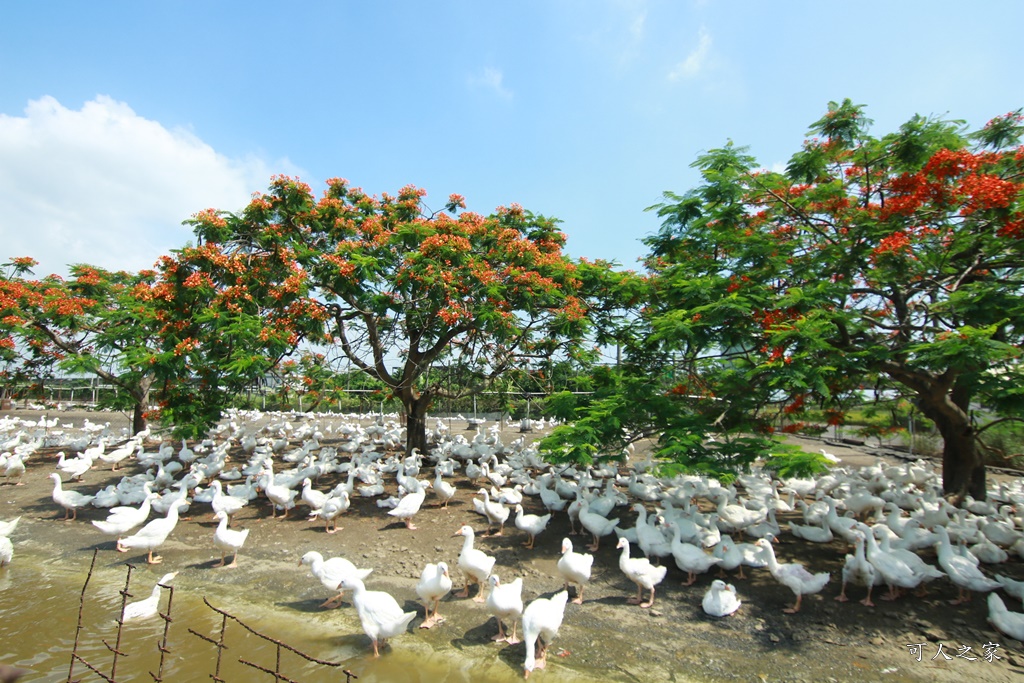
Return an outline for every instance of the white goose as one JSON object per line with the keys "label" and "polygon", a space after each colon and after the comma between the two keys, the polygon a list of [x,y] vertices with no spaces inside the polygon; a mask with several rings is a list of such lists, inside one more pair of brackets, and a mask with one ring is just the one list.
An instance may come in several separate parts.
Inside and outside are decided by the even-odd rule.
{"label": "white goose", "polygon": [[244,498],[228,495],[222,489],[222,483],[218,480],[214,480],[211,484],[214,493],[210,502],[214,516],[223,511],[227,516],[229,526],[231,521],[232,516],[248,504],[248,500]]}
{"label": "white goose", "polygon": [[120,537],[147,520],[150,513],[152,502],[158,494],[149,491],[147,483],[147,493],[141,505],[137,508],[126,506],[118,506],[110,509],[106,520],[93,520],[92,524],[105,534]]}
{"label": "white goose", "polygon": [[375,657],[379,657],[379,646],[387,645],[387,639],[403,633],[416,615],[416,611],[404,612],[394,597],[383,591],[366,591],[363,581],[353,575],[346,575],[337,587],[340,591],[353,590],[353,602],[356,608],[365,634],[371,638]]}
{"label": "white goose", "polygon": [[524,638],[526,646],[526,657],[524,661],[524,677],[528,678],[534,670],[545,668],[547,650],[553,640],[557,635],[563,621],[565,607],[568,600],[568,592],[563,590],[549,599],[539,598],[530,603],[525,609],[522,616]]}
{"label": "white goose", "polygon": [[1024,613],[1012,612],[1008,610],[1000,596],[993,592],[988,595],[988,622],[1000,632],[1019,641],[1024,641]]}
{"label": "white goose", "polygon": [[525,514],[522,504],[516,504],[515,509],[516,513],[515,524],[517,528],[527,533],[530,539],[522,544],[528,549],[533,549],[536,535],[544,531],[551,518],[551,513],[541,516],[533,514]]}
{"label": "white goose", "polygon": [[420,481],[410,477],[409,487],[416,487],[399,500],[398,505],[393,509],[388,511],[388,515],[403,521],[406,527],[411,530],[416,530],[417,528],[412,522],[413,517],[418,513],[425,499],[426,491],[431,485],[429,481]]}
{"label": "white goose", "polygon": [[769,571],[775,579],[792,590],[796,597],[796,602],[792,607],[784,609],[785,613],[793,614],[799,611],[803,594],[814,594],[820,592],[828,582],[831,576],[827,571],[816,574],[811,573],[800,563],[778,563],[772,545],[768,539],[759,539],[754,543],[762,552],[765,557]]}
{"label": "white goose", "polygon": [[77,509],[90,504],[95,497],[91,495],[85,495],[73,490],[66,490],[62,489],[60,474],[52,473],[50,476],[54,483],[54,488],[52,494],[52,500],[65,509],[64,521],[77,519]]}
{"label": "white goose", "polygon": [[483,505],[484,514],[487,518],[489,523],[489,528],[498,524],[498,531],[490,534],[496,536],[501,536],[503,532],[503,527],[510,514],[510,509],[503,505],[497,501],[492,501],[487,488],[480,488],[478,494],[484,496]]}
{"label": "white goose", "polygon": [[848,583],[867,587],[867,595],[860,603],[872,608],[871,594],[874,586],[884,583],[884,579],[872,563],[867,560],[865,552],[866,534],[858,530],[855,534],[855,551],[853,555],[847,554],[842,571],[842,587],[840,595],[834,599],[842,603],[848,601],[845,591]]}
{"label": "white goose", "polygon": [[164,543],[177,524],[179,517],[179,508],[178,504],[171,504],[165,517],[155,519],[150,521],[133,535],[118,539],[116,548],[120,552],[126,552],[130,549],[143,549],[147,551],[147,563],[156,565],[162,561],[162,557],[153,555],[154,550]]}
{"label": "white goose", "polygon": [[[235,530],[228,528],[229,517],[226,511],[221,510],[216,513],[219,523],[214,535],[213,543],[221,552],[221,561],[214,567],[237,568],[237,553],[244,544],[249,533],[249,529]],[[225,564],[226,556],[229,552],[233,554],[233,558],[231,564]]]}
{"label": "white goose", "polygon": [[570,539],[564,537],[561,548],[561,557],[557,564],[557,569],[564,581],[564,587],[567,591],[570,584],[576,584],[578,588],[577,597],[573,600],[573,604],[582,604],[585,584],[589,582],[594,558],[592,554],[583,554],[574,552],[572,543]]}
{"label": "white goose", "polygon": [[695,582],[698,573],[706,573],[711,567],[722,563],[722,558],[707,552],[701,547],[688,543],[682,542],[679,527],[674,523],[668,523],[673,530],[673,538],[670,544],[670,550],[678,567],[688,573],[688,580],[682,584],[688,586]]}
{"label": "white goose", "polygon": [[[492,573],[488,578],[490,589],[485,604],[486,608],[496,619],[498,623],[498,634],[491,639],[497,642],[505,642],[511,645],[520,642],[516,635],[517,622],[523,614],[522,588],[523,584],[522,577],[518,577],[512,582],[508,584],[502,584],[498,575]],[[513,627],[511,636],[505,633],[504,621],[511,621]]]}
{"label": "white goose", "polygon": [[966,558],[955,553],[952,548],[949,535],[945,528],[940,526],[935,528],[935,532],[939,535],[939,542],[937,546],[939,564],[949,577],[952,582],[958,587],[958,596],[955,600],[951,600],[950,604],[957,605],[971,601],[971,592],[988,592],[1000,587],[1000,583],[985,576],[978,567]]}
{"label": "white goose", "polygon": [[[619,564],[620,570],[633,582],[637,585],[637,596],[629,598],[627,602],[631,604],[637,604],[642,608],[648,608],[653,605],[655,594],[655,587],[664,579],[667,572],[667,566],[654,566],[645,558],[629,558],[629,541],[624,538],[620,538],[616,549],[621,549]],[[650,600],[645,603],[642,599],[642,592],[644,588],[650,591]]]}
{"label": "white goose", "polygon": [[447,564],[443,561],[436,564],[428,563],[422,571],[419,581],[416,586],[416,592],[423,602],[425,607],[425,620],[420,624],[420,628],[430,628],[436,624],[443,622],[444,618],[438,615],[439,601],[452,590],[452,584]]}
{"label": "white goose", "polygon": [[144,599],[129,604],[125,606],[123,614],[123,621],[135,620],[155,616],[158,611],[159,599],[162,587],[168,586],[178,573],[173,572],[164,575],[153,588],[150,596]]}
{"label": "white goose", "polygon": [[723,617],[734,613],[741,607],[741,602],[737,596],[735,588],[732,584],[727,584],[719,579],[715,579],[702,599],[702,610],[710,616]]}
{"label": "white goose", "polygon": [[439,466],[436,470],[436,475],[433,484],[433,488],[434,492],[442,502],[442,507],[447,508],[448,504],[454,497],[457,490],[455,486],[444,479],[442,470]]}
{"label": "white goose", "polygon": [[351,575],[363,580],[374,570],[370,569],[360,569],[347,559],[340,557],[335,557],[325,560],[322,554],[317,551],[309,551],[301,557],[297,566],[308,565],[312,573],[321,583],[325,587],[333,591],[338,591],[335,596],[322,603],[319,607],[336,607],[340,605],[344,592],[338,588],[343,578]]}
{"label": "white goose", "polygon": [[471,526],[463,525],[453,536],[464,536],[463,546],[458,559],[458,565],[465,577],[466,584],[464,588],[456,597],[468,598],[470,585],[474,583],[479,586],[479,591],[473,601],[484,603],[483,590],[483,583],[490,574],[496,561],[495,557],[487,555],[482,551],[473,547],[475,534]]}
{"label": "white goose", "polygon": [[598,550],[601,537],[611,534],[615,530],[619,523],[619,519],[608,519],[590,511],[588,502],[584,499],[579,512],[579,520],[582,526],[591,533],[594,542],[587,547],[593,552]]}

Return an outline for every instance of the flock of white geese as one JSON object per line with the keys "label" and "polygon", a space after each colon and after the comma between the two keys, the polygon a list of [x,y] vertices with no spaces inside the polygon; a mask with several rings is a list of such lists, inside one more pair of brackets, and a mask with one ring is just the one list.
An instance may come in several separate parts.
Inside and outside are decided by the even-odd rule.
{"label": "flock of white geese", "polygon": [[[160,441],[147,432],[128,438],[90,420],[79,428],[44,415],[37,421],[0,416],[0,467],[6,483],[18,485],[26,474],[26,463],[40,448],[60,449],[51,496],[69,521],[85,506],[107,508],[108,516],[91,524],[116,540],[118,551],[143,550],[149,563],[160,563],[159,549],[190,505],[208,505],[219,520],[213,539],[222,567],[235,567],[249,530],[232,529],[232,516],[247,505],[266,505],[274,517],[302,506],[332,534],[355,496],[374,498],[385,512],[413,530],[429,489],[445,507],[456,494],[456,476],[477,490],[472,506],[486,521],[488,535],[504,533],[507,522],[522,532],[529,550],[555,515],[567,515],[572,531],[589,535],[592,553],[607,536],[616,536],[620,570],[638,589],[627,601],[649,609],[672,561],[692,583],[713,569],[744,579],[744,567],[765,568],[795,595],[786,613],[799,612],[804,595],[819,593],[833,578],[842,585],[836,600],[845,601],[851,585],[866,593],[861,603],[870,607],[875,586],[891,601],[944,577],[958,590],[952,605],[970,600],[972,593],[988,593],[988,620],[1001,633],[1024,642],[1024,614],[1008,609],[1002,595],[1024,601],[1024,584],[998,572],[1000,563],[1024,560],[1024,488],[1020,479],[997,483],[984,501],[967,499],[961,508],[944,501],[936,471],[924,461],[850,468],[836,465],[825,477],[779,481],[762,472],[739,476],[734,487],[703,476],[655,477],[654,462],[631,457],[628,465],[607,461],[580,469],[546,463],[525,435],[504,445],[497,425],[470,438],[450,432],[449,423],[439,419],[429,433],[430,453],[401,456],[405,429],[380,417],[235,411],[200,443]],[[581,605],[595,556],[576,551],[570,538],[563,539],[557,567],[565,590],[523,606],[521,578],[503,583],[494,557],[474,545],[477,532],[468,523],[456,531],[464,540],[457,564],[465,585],[457,597],[474,596],[498,622],[496,641],[516,643],[519,622],[526,645],[525,676],[544,666],[547,648],[559,630],[571,589]],[[322,606],[337,606],[348,590],[376,656],[387,639],[405,632],[416,613],[404,611],[390,594],[365,588],[369,572],[344,559],[309,551],[299,560],[335,595]],[[810,543],[847,542],[849,549],[839,577],[777,560],[772,540],[786,533]],[[447,562],[425,565],[415,591],[425,606],[423,629],[444,621],[437,608],[454,586]],[[742,603],[733,584],[714,579],[701,602],[705,612],[717,618],[734,614]],[[87,494],[63,486],[81,480],[92,468],[132,469],[117,483]],[[0,567],[12,562],[17,519],[0,522]],[[149,598],[128,610],[134,618],[155,613],[160,588],[175,577],[164,575]],[[324,492],[313,483],[330,474],[340,483]],[[934,548],[938,564],[926,563],[920,551]],[[625,510],[636,512],[634,527],[622,525]],[[526,514],[523,497],[540,499],[526,505],[545,514]],[[384,497],[389,482],[396,482],[399,495]],[[775,515],[788,512],[793,520],[781,526]]]}

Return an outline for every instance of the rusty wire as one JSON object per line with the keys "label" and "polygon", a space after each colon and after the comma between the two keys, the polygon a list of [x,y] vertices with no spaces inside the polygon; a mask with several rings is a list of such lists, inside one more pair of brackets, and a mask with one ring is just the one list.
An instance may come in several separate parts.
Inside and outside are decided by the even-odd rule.
{"label": "rusty wire", "polygon": [[92,559],[80,596],[77,624],[76,629],[69,667],[67,683],[78,683],[73,680],[74,667],[76,659],[80,659],[77,653],[82,627],[84,604],[86,590],[92,576],[93,571],[98,553],[98,547],[94,551]]}

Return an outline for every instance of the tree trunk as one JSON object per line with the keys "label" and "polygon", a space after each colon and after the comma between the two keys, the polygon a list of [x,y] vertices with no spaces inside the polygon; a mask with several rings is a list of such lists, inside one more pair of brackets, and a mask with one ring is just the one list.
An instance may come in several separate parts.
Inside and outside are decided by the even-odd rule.
{"label": "tree trunk", "polygon": [[427,453],[426,428],[426,413],[433,397],[429,390],[419,393],[412,389],[407,392],[403,391],[400,396],[407,419],[407,433],[406,452],[411,454],[413,447],[423,454]]}
{"label": "tree trunk", "polygon": [[923,413],[934,422],[943,439],[943,494],[958,505],[967,494],[980,501],[986,498],[986,474],[984,461],[977,446],[976,433],[967,410],[969,403],[966,397],[957,397],[943,392],[941,395],[920,395],[920,407]]}
{"label": "tree trunk", "polygon": [[152,377],[144,377],[135,391],[131,393],[135,403],[133,410],[132,429],[132,435],[137,434],[146,429],[147,425],[145,414],[148,410],[150,389],[153,381]]}

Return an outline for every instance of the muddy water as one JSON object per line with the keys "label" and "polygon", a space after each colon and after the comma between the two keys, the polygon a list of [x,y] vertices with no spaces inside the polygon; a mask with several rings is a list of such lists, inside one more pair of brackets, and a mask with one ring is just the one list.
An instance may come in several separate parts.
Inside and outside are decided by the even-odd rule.
{"label": "muddy water", "polygon": [[[286,650],[281,652],[280,671],[293,679],[309,683],[346,680],[342,670],[352,671],[362,683],[380,681],[464,682],[521,680],[521,646],[514,648],[515,656],[497,646],[468,653],[455,646],[438,650],[412,632],[398,637],[379,659],[373,659],[368,638],[364,637],[352,607],[310,614],[290,609],[265,591],[248,591],[224,584],[210,603],[242,619],[247,625],[322,660],[341,663],[338,668],[311,663]],[[24,681],[67,681],[78,619],[79,602],[92,554],[78,553],[80,564],[45,558],[22,550],[12,565],[0,570],[0,661],[30,670]],[[159,606],[165,612],[169,596],[174,602],[162,679],[169,681],[208,681],[217,668],[216,648],[189,632],[190,628],[214,639],[219,639],[222,617],[207,606],[185,571],[176,578],[173,596],[164,590]],[[103,643],[116,644],[118,617],[127,570],[124,564],[107,564],[101,551],[85,592],[78,653],[108,676],[115,658]],[[163,620],[157,617],[125,623],[119,649],[127,655],[116,660],[117,681],[147,681],[159,666],[158,645],[163,636]],[[273,670],[278,658],[277,646],[251,634],[229,619],[219,674],[225,681],[270,680],[270,676],[238,662],[240,658]],[[161,567],[134,569],[129,590],[135,600],[147,596],[162,574]],[[102,679],[80,662],[74,664],[74,679],[86,681]],[[559,681],[587,681],[598,680],[560,667],[556,675]]]}

